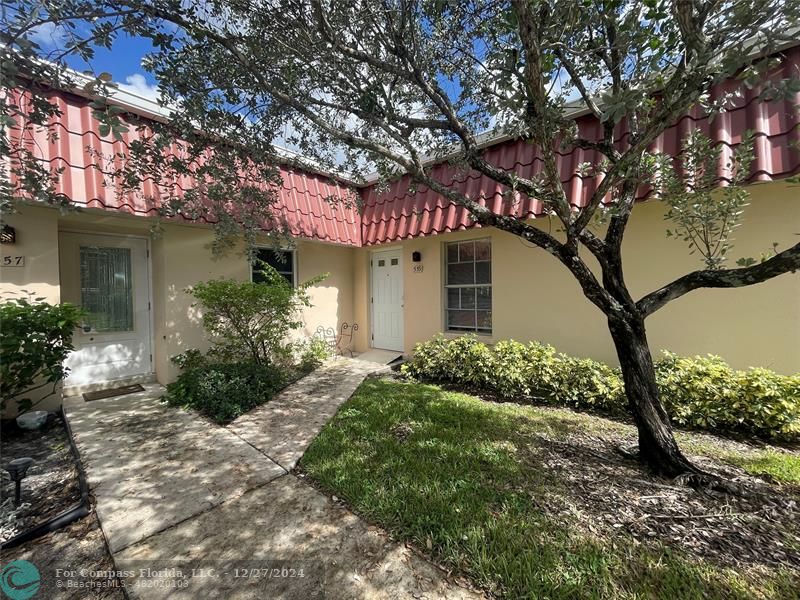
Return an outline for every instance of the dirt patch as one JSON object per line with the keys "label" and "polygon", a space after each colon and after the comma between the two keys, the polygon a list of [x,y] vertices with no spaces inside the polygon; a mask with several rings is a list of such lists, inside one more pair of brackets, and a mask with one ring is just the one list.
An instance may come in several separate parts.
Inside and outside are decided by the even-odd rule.
{"label": "dirt patch", "polygon": [[[635,543],[648,544],[658,543],[728,566],[782,566],[800,570],[800,488],[790,485],[778,485],[707,456],[689,455],[695,464],[741,486],[747,493],[741,496],[709,491],[698,491],[677,483],[652,476],[636,462],[621,456],[614,448],[636,443],[635,428],[617,423],[582,429],[580,423],[573,422],[568,431],[555,429],[553,434],[522,432],[516,442],[522,459],[532,469],[545,469],[555,477],[556,486],[546,495],[531,493],[531,499],[543,512],[592,536],[631,536]],[[558,419],[565,409],[540,409]],[[715,437],[704,433],[702,445],[715,444]],[[721,444],[728,452],[733,445],[729,440],[721,440]]]}
{"label": "dirt patch", "polygon": [[35,431],[25,431],[13,425],[4,426],[0,451],[3,466],[15,458],[29,457],[35,460],[22,482],[21,505],[14,507],[14,484],[6,471],[2,470],[2,504],[0,508],[0,541],[5,541],[59,514],[81,500],[77,469],[62,418],[52,413],[43,429]]}

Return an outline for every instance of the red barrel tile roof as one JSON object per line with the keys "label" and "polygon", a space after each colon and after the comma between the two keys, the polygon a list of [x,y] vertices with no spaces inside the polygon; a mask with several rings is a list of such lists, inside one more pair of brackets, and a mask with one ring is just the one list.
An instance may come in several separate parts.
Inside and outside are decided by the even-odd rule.
{"label": "red barrel tile roof", "polygon": [[[692,128],[698,128],[723,148],[723,165],[748,129],[755,134],[755,158],[751,166],[750,181],[770,181],[800,172],[800,119],[797,108],[800,103],[800,93],[794,99],[766,102],[759,101],[760,89],[751,89],[735,100],[727,111],[711,121],[698,107],[682,117],[656,140],[651,149],[675,156],[679,154],[682,141]],[[372,245],[476,227],[466,210],[424,186],[411,191],[410,178],[406,176],[393,182],[386,190],[378,191],[374,186],[363,190],[362,245]],[[518,194],[510,197],[506,188],[473,170],[457,170],[446,162],[432,167],[432,176],[440,182],[452,184],[457,190],[497,213],[527,218],[542,216],[542,202]],[[573,148],[558,154],[560,178],[569,201],[576,208],[586,204],[600,181],[594,177],[584,177],[577,172],[580,163],[597,161],[601,158],[597,152]],[[520,176],[529,178],[541,172],[542,160],[535,147],[524,140],[511,140],[491,146],[484,151],[488,163],[504,168],[515,168]],[[800,60],[800,45],[786,51],[787,58],[772,76],[777,79],[796,75]],[[581,136],[587,139],[600,139],[600,123],[590,115],[576,119]],[[742,88],[741,82],[732,80],[716,87],[711,96],[721,98],[728,92]],[[620,145],[626,144],[627,134],[620,126],[617,137]],[[650,190],[641,189],[638,196],[645,198]],[[724,179],[727,175],[721,168],[719,175]]]}
{"label": "red barrel tile roof", "polygon": [[[111,157],[125,151],[129,144],[149,132],[131,124],[120,140],[100,135],[99,125],[86,98],[62,91],[50,91],[49,100],[57,105],[61,113],[48,129],[31,127],[24,130],[14,128],[10,132],[39,158],[49,163],[53,170],[64,168],[56,182],[56,191],[66,196],[76,205],[87,208],[95,208],[142,216],[156,216],[166,191],[151,181],[145,181],[138,192],[123,191],[105,176],[102,157]],[[273,229],[277,224],[285,225],[293,236],[353,246],[360,246],[360,216],[350,188],[329,177],[288,166],[280,166],[282,185],[273,187],[277,199],[273,206],[274,222],[262,224],[265,230]],[[184,177],[174,183],[177,194],[196,185],[190,177]],[[17,93],[15,98],[22,106],[31,99],[26,95]],[[57,132],[57,139],[49,139],[47,130]],[[200,221],[210,222],[206,217],[200,217]]]}
{"label": "red barrel tile roof", "polygon": [[[331,178],[288,166],[281,167],[282,185],[276,187],[275,216],[294,236],[352,246],[373,245],[476,227],[466,210],[423,186],[413,190],[409,176],[400,177],[381,192],[373,185],[359,190],[363,207],[360,215],[350,188]],[[51,92],[50,97],[62,111],[57,120],[58,140],[49,140],[43,130],[26,135],[24,142],[39,158],[50,163],[53,169],[64,167],[56,188],[78,205],[150,217],[158,213],[159,187],[146,181],[139,193],[122,192],[106,185],[101,169],[95,168],[94,152],[106,157],[122,151],[140,133],[132,126],[121,141],[101,136],[87,99],[67,92]],[[711,120],[697,107],[681,118],[655,141],[651,148],[677,157],[682,141],[693,127],[700,129],[723,147],[723,158],[728,157],[748,129],[755,134],[755,159],[751,167],[750,181],[770,181],[800,172],[800,117],[796,108],[800,103],[800,93],[794,99],[763,102],[758,99],[759,89],[745,90],[726,112]],[[472,170],[457,169],[446,162],[431,167],[433,176],[501,214],[530,218],[543,215],[541,201],[518,194],[510,198],[505,187]],[[558,154],[558,169],[568,198],[574,207],[584,206],[598,184],[597,178],[579,175],[579,164],[599,160],[597,152],[572,148]],[[510,140],[490,146],[483,152],[490,163],[503,168],[516,168],[522,177],[532,177],[541,171],[541,157],[534,146],[523,140]],[[786,59],[771,77],[784,78],[795,75],[800,63],[800,45],[785,51]],[[600,124],[589,115],[576,118],[581,135],[588,139],[600,138]],[[737,81],[729,81],[712,90],[714,99],[743,86]],[[627,135],[620,125],[618,139],[620,146],[626,144]],[[176,182],[185,187],[193,187],[193,181]],[[639,195],[644,199],[650,190],[641,189]],[[276,223],[265,223],[265,230],[274,227]],[[330,202],[337,198],[347,202]]]}

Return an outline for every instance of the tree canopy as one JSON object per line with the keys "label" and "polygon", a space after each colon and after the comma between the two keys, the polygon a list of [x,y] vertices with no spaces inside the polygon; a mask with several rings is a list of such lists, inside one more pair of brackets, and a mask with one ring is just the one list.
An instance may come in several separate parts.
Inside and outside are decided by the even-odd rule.
{"label": "tree canopy", "polygon": [[[640,429],[640,447],[651,465],[672,474],[694,469],[678,452],[655,388],[643,320],[667,302],[700,287],[735,287],[757,283],[800,267],[800,244],[735,268],[725,268],[732,230],[746,201],[736,185],[720,205],[712,191],[719,183],[709,166],[719,155],[699,137],[688,140],[683,159],[651,153],[650,144],[677,119],[696,104],[715,115],[746,87],[758,84],[763,99],[794,98],[800,89],[796,78],[763,78],[780,58],[775,54],[798,37],[799,0],[489,0],[466,2],[455,0],[202,0],[21,0],[7,16],[2,53],[3,68],[10,85],[65,84],[64,58],[71,54],[91,62],[96,47],[111,47],[121,35],[149,38],[154,48],[143,64],[158,80],[162,105],[171,111],[165,130],[190,141],[191,158],[214,148],[214,159],[200,167],[221,205],[233,198],[249,209],[267,203],[258,193],[259,185],[240,186],[242,168],[256,168],[264,182],[274,179],[275,143],[288,144],[323,168],[346,173],[357,182],[374,169],[382,184],[402,173],[467,209],[477,223],[510,232],[549,252],[575,276],[587,298],[606,315],[619,354],[632,411]],[[701,254],[704,266],[636,300],[625,285],[620,248],[640,185],[651,184],[668,203],[673,232]],[[521,194],[541,200],[560,231],[554,234],[521,219],[492,212],[478,197],[469,197],[431,175],[431,163],[444,160],[477,172],[503,186],[510,204]],[[541,171],[532,178],[488,162],[483,151],[487,134],[525,139],[542,160]],[[581,173],[601,181],[583,207],[570,204],[557,169],[557,153],[571,146],[589,150],[599,158],[581,166]],[[163,146],[140,147],[125,175],[134,186],[137,172],[192,168],[189,161],[163,161]],[[97,112],[110,134],[121,125],[106,103],[110,76],[98,73],[89,86],[98,97]],[[44,23],[57,23],[69,39],[63,48],[45,54],[30,34]],[[734,184],[745,182],[750,152],[746,143],[724,168]],[[600,135],[584,138],[573,117],[578,112],[591,115],[600,123]],[[20,169],[30,169],[28,195],[46,186],[47,175],[20,161]],[[743,86],[727,95],[710,95],[714,86],[735,76]],[[25,119],[43,123],[50,107],[37,102]],[[707,229],[703,236],[686,233],[697,221]],[[5,99],[6,122],[17,115]],[[8,203],[18,190],[2,190]],[[682,159],[687,169],[671,170]]]}

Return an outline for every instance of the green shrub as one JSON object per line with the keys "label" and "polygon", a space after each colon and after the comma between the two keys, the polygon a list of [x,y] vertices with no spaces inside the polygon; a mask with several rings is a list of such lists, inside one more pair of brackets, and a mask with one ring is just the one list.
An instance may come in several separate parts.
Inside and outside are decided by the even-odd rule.
{"label": "green shrub", "polygon": [[13,299],[0,304],[0,396],[3,411],[12,400],[16,400],[18,411],[23,412],[35,405],[30,396],[39,396],[38,402],[54,394],[58,385],[69,373],[63,363],[73,349],[72,336],[83,314],[79,308],[66,303],[54,305],[41,301],[30,302],[25,299]]}
{"label": "green shrub", "polygon": [[489,390],[504,398],[533,397],[548,403],[581,407],[603,408],[619,412],[623,396],[620,374],[606,365],[589,359],[575,359],[559,353],[551,346],[533,342],[524,344],[511,340],[498,342],[491,347],[481,342],[471,334],[452,339],[437,336],[433,340],[417,345],[412,360],[404,366],[404,372],[418,378],[456,383]]}
{"label": "green shrub", "polygon": [[267,401],[288,384],[291,378],[287,371],[272,365],[264,365],[253,362],[229,363],[210,363],[197,353],[190,357],[191,367],[184,370],[176,381],[167,385],[167,392],[163,399],[170,405],[193,409],[220,424],[228,423],[253,408]]}
{"label": "green shrub", "polygon": [[310,305],[307,289],[324,278],[319,277],[295,287],[291,286],[277,271],[265,263],[259,268],[264,281],[257,283],[221,279],[198,283],[188,290],[202,305],[202,322],[213,348],[208,352],[216,361],[224,363],[242,361],[258,363],[264,365],[290,362],[292,347],[288,340],[288,334],[302,326],[299,309]]}
{"label": "green shrub", "polygon": [[686,427],[734,431],[757,434],[763,437],[790,439],[800,437],[800,375],[784,376],[764,368],[752,368],[746,371],[734,371],[718,356],[696,357],[681,357],[666,352],[664,358],[656,363],[657,379],[663,401],[674,422]]}
{"label": "green shrub", "polygon": [[299,368],[305,372],[309,372],[319,367],[328,358],[333,354],[328,342],[319,336],[314,336],[307,340],[298,344]]}
{"label": "green shrub", "polygon": [[453,340],[449,340],[439,335],[426,342],[416,344],[412,360],[404,364],[400,370],[405,373],[418,378],[440,381],[453,381],[453,377],[446,359]]}
{"label": "green shrub", "polygon": [[624,393],[624,386],[621,375],[618,369],[614,369],[603,363],[589,359],[580,359],[558,354],[555,362],[559,380],[557,385],[553,392],[553,396],[557,404],[585,408],[597,409],[616,416],[625,414],[627,409],[627,402]]}
{"label": "green shrub", "polygon": [[171,361],[183,371],[205,366],[208,364],[208,359],[199,349],[190,349],[172,357]]}
{"label": "green shrub", "polygon": [[317,367],[327,357],[327,348],[312,340],[304,344],[291,343],[289,333],[302,325],[299,308],[310,305],[306,289],[324,278],[320,276],[297,287],[292,286],[275,269],[262,263],[260,269],[263,281],[256,283],[221,279],[198,283],[188,290],[203,307],[202,321],[212,346],[206,355],[196,349],[191,349],[171,358],[182,372],[176,381],[168,385],[164,401],[171,405],[194,409],[219,423],[226,423],[268,400],[300,375]]}
{"label": "green shrub", "polygon": [[[430,341],[417,345],[413,358],[402,368],[406,374],[421,379],[461,384],[486,390],[505,398],[530,399],[555,405],[598,410],[617,416],[628,413],[621,372],[597,361],[577,358],[557,353],[553,347],[535,342],[524,344],[511,340],[498,342],[492,348],[468,335],[453,339],[438,336]],[[680,426],[790,440],[800,438],[800,375],[782,376],[766,369],[734,370],[718,357],[681,358],[666,352],[664,358],[656,363],[656,375],[662,399],[673,421]]]}

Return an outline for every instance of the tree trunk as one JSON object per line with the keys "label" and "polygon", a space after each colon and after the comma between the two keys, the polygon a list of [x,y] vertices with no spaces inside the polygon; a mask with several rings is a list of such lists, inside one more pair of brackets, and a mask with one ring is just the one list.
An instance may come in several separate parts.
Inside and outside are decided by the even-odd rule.
{"label": "tree trunk", "polygon": [[669,477],[676,477],[680,475],[695,475],[703,473],[689,462],[680,450],[674,437],[668,416],[661,403],[655,377],[655,371],[646,336],[644,320],[637,317],[627,317],[623,318],[610,316],[608,320],[610,332],[614,341],[621,368],[630,409],[638,430],[640,459],[657,473]]}

